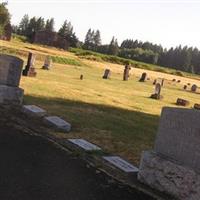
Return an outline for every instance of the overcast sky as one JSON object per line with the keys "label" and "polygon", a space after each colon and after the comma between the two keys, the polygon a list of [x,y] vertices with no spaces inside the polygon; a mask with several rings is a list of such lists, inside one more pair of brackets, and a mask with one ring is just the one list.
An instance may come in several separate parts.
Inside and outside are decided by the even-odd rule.
{"label": "overcast sky", "polygon": [[195,46],[200,49],[200,0],[8,0],[8,7],[12,17],[12,24],[18,24],[25,13],[31,17],[34,16],[41,16],[47,19],[52,17],[55,18],[56,26],[55,25],[57,31],[65,19],[71,22],[74,27],[74,30],[79,39],[83,41],[85,37],[86,33],[89,28],[100,30],[103,43],[109,43],[113,35],[118,39],[119,43],[128,38],[132,39],[136,39],[144,41],[149,41],[163,46],[168,48],[172,46],[182,45]]}

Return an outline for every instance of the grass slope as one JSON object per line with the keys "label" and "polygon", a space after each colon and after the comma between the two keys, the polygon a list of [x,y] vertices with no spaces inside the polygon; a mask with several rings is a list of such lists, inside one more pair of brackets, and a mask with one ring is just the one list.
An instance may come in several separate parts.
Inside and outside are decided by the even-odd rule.
{"label": "grass slope", "polygon": [[[103,62],[97,62],[79,59],[72,53],[66,52],[51,48],[41,47],[37,45],[30,45],[34,52],[38,54],[48,54],[52,56],[58,56],[76,60],[82,64],[80,66],[54,63],[53,68],[49,71],[45,71],[41,69],[43,61],[37,58],[36,65],[38,75],[36,78],[22,77],[21,86],[25,91],[25,104],[34,104],[46,109],[50,114],[60,116],[71,123],[73,128],[71,134],[65,134],[57,132],[52,133],[58,137],[69,138],[81,137],[86,139],[99,145],[108,152],[120,155],[137,164],[139,163],[139,160],[142,150],[152,149],[158,124],[160,112],[163,106],[175,106],[177,97],[185,98],[191,101],[191,105],[199,102],[199,94],[195,94],[188,91],[182,91],[183,85],[166,81],[165,86],[162,90],[162,94],[165,98],[161,101],[157,101],[149,98],[154,89],[151,75],[155,77],[157,72],[147,73],[151,80],[144,83],[138,82],[139,76],[144,70],[138,71],[134,69],[129,81],[126,82],[122,81],[123,66],[116,65]],[[17,42],[8,43],[4,42],[3,46],[10,48],[25,48],[24,51],[27,51],[24,46],[29,46],[29,44]],[[103,71],[108,66],[112,71],[111,81],[102,79]],[[197,80],[187,79],[186,82],[194,83],[199,83]],[[84,80],[79,80],[80,74],[84,74]],[[179,80],[181,77],[172,76]],[[162,73],[158,74],[159,78]],[[165,78],[169,75],[165,74]],[[169,79],[173,78],[170,75]]]}

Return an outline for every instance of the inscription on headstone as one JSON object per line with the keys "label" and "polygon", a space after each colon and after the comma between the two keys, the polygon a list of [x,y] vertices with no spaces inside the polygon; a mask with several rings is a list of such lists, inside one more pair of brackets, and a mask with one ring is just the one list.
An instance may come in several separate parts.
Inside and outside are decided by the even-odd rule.
{"label": "inscription on headstone", "polygon": [[104,156],[103,158],[110,163],[116,167],[127,173],[134,172],[138,172],[138,168],[134,166],[128,162],[117,156]]}
{"label": "inscription on headstone", "polygon": [[74,144],[78,146],[86,151],[98,151],[102,149],[96,145],[93,144],[83,139],[69,139],[67,140]]}

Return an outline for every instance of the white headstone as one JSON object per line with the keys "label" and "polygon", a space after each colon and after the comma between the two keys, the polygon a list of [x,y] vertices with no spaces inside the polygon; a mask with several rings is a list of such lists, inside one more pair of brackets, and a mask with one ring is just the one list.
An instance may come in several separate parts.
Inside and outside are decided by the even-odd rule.
{"label": "white headstone", "polygon": [[128,173],[133,172],[138,172],[138,168],[129,163],[118,156],[104,156],[103,158],[107,161],[123,171]]}
{"label": "white headstone", "polygon": [[78,146],[86,151],[98,151],[102,149],[96,145],[93,144],[83,139],[69,139],[67,140],[74,144]]}
{"label": "white headstone", "polygon": [[46,115],[46,111],[37,106],[33,105],[24,105],[23,107],[23,111],[28,114],[33,115],[31,116],[36,116],[41,117]]}
{"label": "white headstone", "polygon": [[45,121],[50,125],[55,127],[56,129],[61,130],[67,132],[69,132],[71,129],[71,124],[70,124],[64,120],[59,117],[55,116],[48,116],[50,117],[45,117]]}

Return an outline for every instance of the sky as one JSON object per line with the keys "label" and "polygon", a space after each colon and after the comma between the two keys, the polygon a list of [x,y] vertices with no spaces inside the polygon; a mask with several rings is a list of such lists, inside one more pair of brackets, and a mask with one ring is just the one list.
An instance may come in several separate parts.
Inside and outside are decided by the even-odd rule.
{"label": "sky", "polygon": [[180,45],[185,46],[185,45],[200,48],[200,0],[8,0],[8,9],[12,16],[11,20],[12,24],[18,24],[23,16],[28,13],[29,17],[37,16],[41,16],[46,19],[54,17],[55,21],[55,27],[57,31],[60,28],[65,19],[71,22],[78,38],[83,41],[89,28],[96,30],[99,29],[100,31],[103,44],[109,43],[114,35],[118,40],[119,44],[125,39],[137,39],[144,42],[147,41],[161,45],[166,48],[174,47]]}

